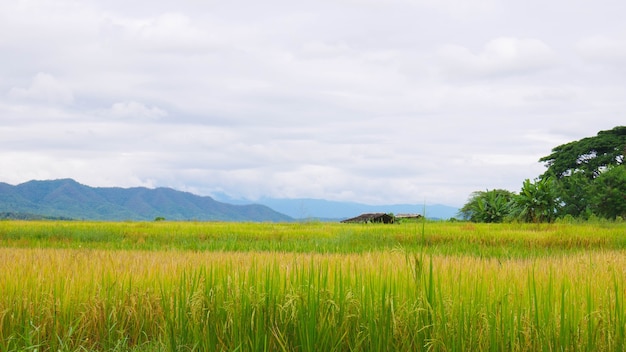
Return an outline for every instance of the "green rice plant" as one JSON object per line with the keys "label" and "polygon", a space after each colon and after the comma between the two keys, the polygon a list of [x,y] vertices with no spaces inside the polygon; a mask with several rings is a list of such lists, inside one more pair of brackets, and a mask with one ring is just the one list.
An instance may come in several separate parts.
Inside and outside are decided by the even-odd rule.
{"label": "green rice plant", "polygon": [[[626,327],[624,296],[626,253],[621,247],[623,234],[621,225],[598,228],[576,225],[523,226],[427,223],[423,244],[416,243],[412,227],[329,224],[127,223],[32,223],[1,224],[2,243],[0,258],[0,351],[111,351],[205,351],[361,351],[384,350],[429,351],[611,351],[623,349]],[[95,228],[103,237],[77,234]],[[275,242],[287,242],[289,250],[280,250]],[[352,249],[369,244],[370,250]]]}
{"label": "green rice plant", "polygon": [[526,258],[585,252],[591,250],[615,250],[626,249],[626,223],[607,223],[600,226],[589,224],[485,224],[433,222],[422,221],[421,235],[417,241],[415,224],[405,223],[393,225],[375,224],[303,223],[271,223],[169,222],[119,223],[97,222],[1,221],[0,226],[0,246],[18,248],[54,248],[132,250],[150,250],[235,251],[239,252],[258,251],[316,253],[361,253],[399,249],[438,255],[475,255],[487,258]]}

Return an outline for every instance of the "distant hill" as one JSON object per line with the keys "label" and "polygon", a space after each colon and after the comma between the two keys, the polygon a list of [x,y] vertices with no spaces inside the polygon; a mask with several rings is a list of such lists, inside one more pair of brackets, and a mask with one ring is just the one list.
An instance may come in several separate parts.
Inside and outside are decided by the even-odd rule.
{"label": "distant hill", "polygon": [[[354,217],[364,213],[392,213],[397,214],[404,213],[421,214],[425,211],[427,219],[448,219],[457,216],[459,208],[437,204],[402,204],[380,205],[370,205],[361,203],[332,201],[317,199],[302,198],[298,199],[285,199],[263,198],[256,201],[259,204],[265,205],[281,213],[297,219],[314,218],[326,220],[333,220],[344,219]],[[230,203],[236,203],[243,204],[247,201],[230,199],[224,196],[219,198]]]}
{"label": "distant hill", "polygon": [[58,217],[46,216],[34,214],[26,213],[4,212],[0,212],[0,220],[72,220],[71,218],[63,217]]}
{"label": "distant hill", "polygon": [[85,219],[94,220],[153,220],[159,216],[169,220],[211,220],[234,221],[293,221],[290,217],[275,211],[266,206],[257,204],[236,205],[219,202],[209,197],[200,196],[167,188],[148,189],[143,187],[129,188],[95,188],[83,185],[71,179],[61,179],[46,181],[31,181],[14,186],[0,182],[0,213],[11,214],[28,214],[32,217]]}

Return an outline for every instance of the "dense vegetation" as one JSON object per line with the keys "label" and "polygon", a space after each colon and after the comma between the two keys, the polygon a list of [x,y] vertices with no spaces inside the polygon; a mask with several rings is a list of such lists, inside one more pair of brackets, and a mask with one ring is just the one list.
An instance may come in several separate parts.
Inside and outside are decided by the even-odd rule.
{"label": "dense vegetation", "polygon": [[499,189],[474,192],[459,212],[462,217],[474,222],[498,222],[514,220],[526,222],[551,222],[558,218],[592,219],[599,218],[617,220],[626,218],[626,166],[623,159],[626,154],[626,126],[619,126],[607,131],[600,131],[597,135],[555,147],[551,154],[540,159],[547,167],[546,172],[533,181],[525,180],[518,194]]}
{"label": "dense vegetation", "polygon": [[369,224],[292,223],[288,224],[171,222],[121,223],[37,221],[0,221],[0,351],[414,351],[622,351],[626,342],[626,255],[626,224],[616,222],[535,224],[482,224],[438,222],[408,223],[391,225]]}

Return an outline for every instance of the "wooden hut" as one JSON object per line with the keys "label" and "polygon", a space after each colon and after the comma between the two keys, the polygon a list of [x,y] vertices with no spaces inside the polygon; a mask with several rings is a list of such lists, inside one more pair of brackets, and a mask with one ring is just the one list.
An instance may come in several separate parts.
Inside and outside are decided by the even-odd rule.
{"label": "wooden hut", "polygon": [[365,213],[367,214],[362,214],[356,217],[347,219],[340,221],[343,223],[386,223],[384,224],[394,223],[394,216],[384,213]]}

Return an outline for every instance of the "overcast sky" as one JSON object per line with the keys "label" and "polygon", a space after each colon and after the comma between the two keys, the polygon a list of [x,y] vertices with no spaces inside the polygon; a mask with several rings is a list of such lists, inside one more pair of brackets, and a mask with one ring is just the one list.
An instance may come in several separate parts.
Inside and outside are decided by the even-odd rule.
{"label": "overcast sky", "polygon": [[121,186],[170,187],[203,195],[221,194],[254,200],[261,197],[314,198],[381,204],[402,203],[463,205],[472,191],[500,188],[518,192],[524,179],[534,179],[546,169],[538,160],[554,147],[626,123],[626,2],[622,0],[522,0],[333,0],[299,1],[278,0],[180,1],[74,0],[0,0],[0,181],[15,184],[34,179],[72,178],[91,186]]}

